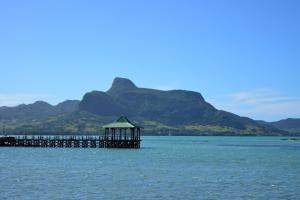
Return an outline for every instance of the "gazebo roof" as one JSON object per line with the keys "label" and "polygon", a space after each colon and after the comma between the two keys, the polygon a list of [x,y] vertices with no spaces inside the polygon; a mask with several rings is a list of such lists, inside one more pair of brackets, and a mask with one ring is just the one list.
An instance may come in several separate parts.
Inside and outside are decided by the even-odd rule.
{"label": "gazebo roof", "polygon": [[142,128],[142,127],[137,125],[133,123],[129,120],[128,119],[127,117],[123,116],[121,117],[117,120],[114,122],[103,126],[103,128]]}

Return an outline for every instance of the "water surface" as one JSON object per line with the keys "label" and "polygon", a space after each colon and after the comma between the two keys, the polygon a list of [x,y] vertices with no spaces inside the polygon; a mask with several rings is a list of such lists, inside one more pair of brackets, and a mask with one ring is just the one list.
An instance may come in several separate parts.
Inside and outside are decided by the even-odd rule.
{"label": "water surface", "polygon": [[0,148],[0,199],[79,199],[183,199],[300,199],[300,142],[284,140],[280,137],[171,137],[143,137],[142,149],[79,149],[41,148]]}

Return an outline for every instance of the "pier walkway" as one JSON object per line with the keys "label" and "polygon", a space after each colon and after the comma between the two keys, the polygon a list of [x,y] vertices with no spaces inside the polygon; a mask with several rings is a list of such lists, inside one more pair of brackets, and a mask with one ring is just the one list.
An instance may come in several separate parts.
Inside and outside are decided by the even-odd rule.
{"label": "pier walkway", "polygon": [[113,138],[101,136],[27,136],[0,136],[0,147],[36,147],[69,148],[140,148],[140,138],[130,138],[129,140],[121,138]]}

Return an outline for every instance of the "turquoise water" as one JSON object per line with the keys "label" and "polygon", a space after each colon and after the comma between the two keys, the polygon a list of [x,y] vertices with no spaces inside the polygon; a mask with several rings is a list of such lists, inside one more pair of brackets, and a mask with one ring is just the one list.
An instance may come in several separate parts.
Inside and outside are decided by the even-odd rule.
{"label": "turquoise water", "polygon": [[171,137],[143,137],[142,148],[137,150],[111,149],[67,149],[35,148],[0,148],[0,199],[36,199],[40,200],[47,199],[164,199],[277,199],[300,199],[300,141],[286,141],[279,137]]}

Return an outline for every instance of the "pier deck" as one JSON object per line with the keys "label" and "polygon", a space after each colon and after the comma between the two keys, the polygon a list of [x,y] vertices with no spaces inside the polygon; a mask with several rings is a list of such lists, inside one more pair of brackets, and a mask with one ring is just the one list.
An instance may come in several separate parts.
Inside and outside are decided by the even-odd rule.
{"label": "pier deck", "polygon": [[140,148],[140,139],[138,138],[126,139],[110,138],[102,136],[2,136],[0,139],[0,147],[32,147],[65,148]]}

